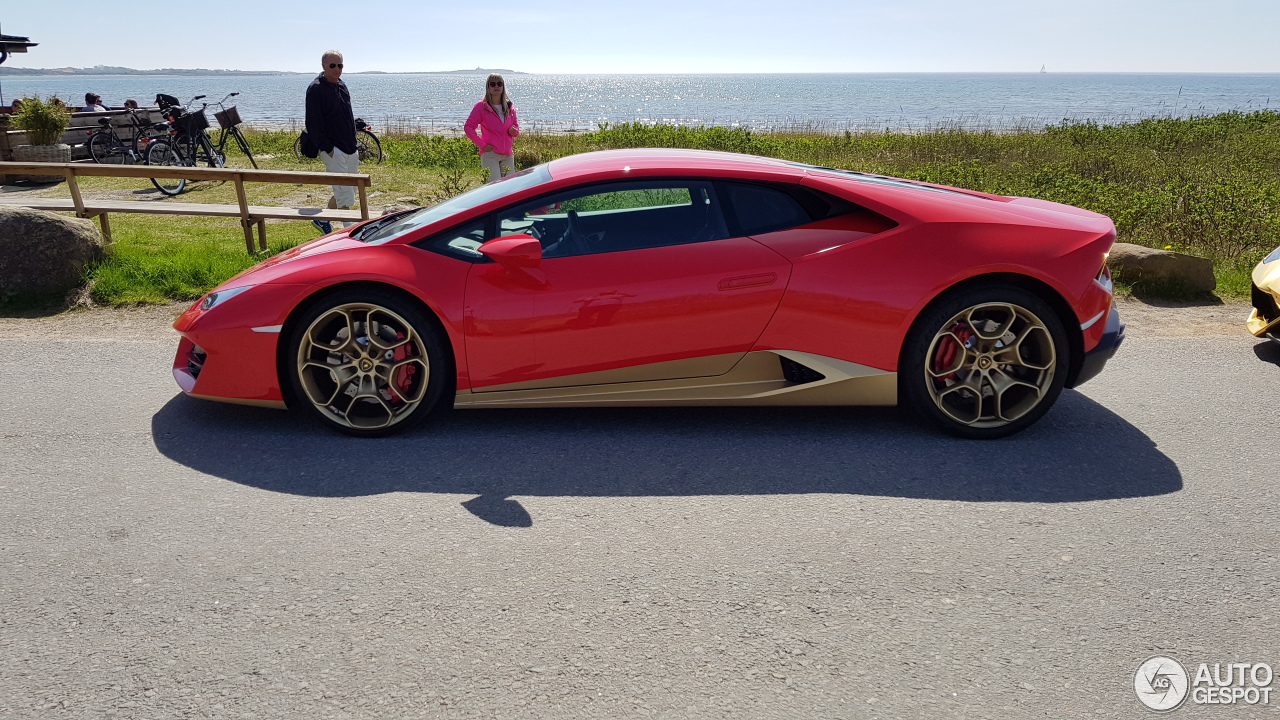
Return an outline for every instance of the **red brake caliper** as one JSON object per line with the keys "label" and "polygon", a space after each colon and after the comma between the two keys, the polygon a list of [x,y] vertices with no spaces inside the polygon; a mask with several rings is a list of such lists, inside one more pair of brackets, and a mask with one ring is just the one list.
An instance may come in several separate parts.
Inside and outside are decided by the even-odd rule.
{"label": "red brake caliper", "polygon": [[[390,389],[392,396],[401,402],[405,402],[404,393],[409,390],[417,372],[417,365],[407,365],[399,370],[393,380],[393,385]],[[411,348],[407,342],[395,348],[393,352],[393,360],[398,363],[411,356]],[[406,337],[404,333],[397,332],[397,341],[403,341]]]}
{"label": "red brake caliper", "polygon": [[[943,339],[939,344],[935,353],[934,364],[933,368],[935,372],[950,366],[955,360],[957,353],[962,353],[973,335],[965,323],[957,323],[950,331],[951,335]],[[956,378],[954,372],[937,379],[947,380]]]}

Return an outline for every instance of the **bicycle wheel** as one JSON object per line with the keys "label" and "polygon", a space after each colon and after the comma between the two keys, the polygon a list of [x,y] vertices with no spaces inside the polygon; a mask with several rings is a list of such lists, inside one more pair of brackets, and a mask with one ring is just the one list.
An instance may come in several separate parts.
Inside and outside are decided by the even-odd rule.
{"label": "bicycle wheel", "polygon": [[375,164],[381,164],[383,160],[383,153],[379,139],[373,133],[362,129],[357,131],[357,145],[360,162],[372,162]]}
{"label": "bicycle wheel", "polygon": [[231,135],[234,137],[240,149],[248,159],[254,169],[258,169],[258,166],[253,156],[246,138],[242,134],[237,127],[233,126],[230,130]]}
{"label": "bicycle wheel", "polygon": [[225,155],[218,149],[213,144],[210,138],[206,132],[202,132],[198,139],[197,162],[203,162],[212,168],[220,168],[225,167]]}
{"label": "bicycle wheel", "polygon": [[298,162],[305,162],[313,159],[303,155],[301,149],[301,136],[297,137],[293,145],[295,157]]}
{"label": "bicycle wheel", "polygon": [[[168,140],[161,139],[149,143],[145,161],[147,165],[189,167],[194,164],[187,160],[175,145]],[[151,181],[156,188],[163,193],[170,196],[176,196],[184,190],[187,181],[183,178],[152,178]]]}
{"label": "bicycle wheel", "polygon": [[93,160],[100,164],[133,164],[127,147],[111,132],[100,132],[93,134],[88,143],[88,150]]}

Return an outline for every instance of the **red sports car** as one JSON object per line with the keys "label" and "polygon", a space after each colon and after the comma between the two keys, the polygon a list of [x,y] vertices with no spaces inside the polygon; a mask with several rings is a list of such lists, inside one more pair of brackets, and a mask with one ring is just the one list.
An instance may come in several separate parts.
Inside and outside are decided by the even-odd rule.
{"label": "red sports car", "polygon": [[714,152],[645,149],[581,154],[529,168],[431,207],[387,215],[281,253],[217,287],[174,323],[182,337],[172,372],[183,391],[194,397],[280,408],[303,408],[324,425],[359,436],[401,431],[440,407],[776,405],[907,405],[945,430],[965,437],[992,438],[1023,430],[1046,413],[1061,391],[1096,376],[1124,338],[1105,261],[1116,234],[1108,217],[1073,207],[760,157]]}

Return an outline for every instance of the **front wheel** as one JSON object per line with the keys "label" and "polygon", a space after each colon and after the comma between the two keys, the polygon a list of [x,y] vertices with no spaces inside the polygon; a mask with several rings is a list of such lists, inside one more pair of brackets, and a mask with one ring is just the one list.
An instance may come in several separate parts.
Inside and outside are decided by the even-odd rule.
{"label": "front wheel", "polygon": [[1030,292],[1011,286],[989,286],[960,292],[929,309],[916,321],[904,347],[899,376],[900,394],[914,411],[953,435],[974,439],[990,439],[1014,434],[1034,424],[1049,410],[1062,390],[1070,363],[1069,348],[1062,322],[1048,304]]}
{"label": "front wheel", "polygon": [[[184,156],[171,141],[162,139],[151,142],[148,147],[145,162],[148,165],[175,167],[188,167],[195,164],[186,160]],[[185,178],[152,178],[151,181],[156,188],[166,195],[175,196],[183,191],[187,182]]]}
{"label": "front wheel", "polygon": [[213,145],[211,140],[208,135],[203,133],[198,139],[199,149],[197,153],[197,160],[205,163],[211,168],[220,168],[225,167],[225,155],[217,148]]}
{"label": "front wheel", "polygon": [[423,310],[392,293],[376,290],[343,290],[317,304],[299,320],[289,338],[287,362],[293,398],[324,425],[345,433],[358,436],[380,436],[402,431],[419,422],[440,403],[450,368],[439,332]]}
{"label": "front wheel", "polygon": [[254,169],[258,169],[258,166],[253,156],[247,140],[237,127],[233,126],[230,131],[240,149],[248,159]]}
{"label": "front wheel", "polygon": [[360,163],[371,162],[375,164],[381,164],[383,160],[383,153],[379,139],[372,133],[363,129],[359,129],[356,134],[358,154]]}

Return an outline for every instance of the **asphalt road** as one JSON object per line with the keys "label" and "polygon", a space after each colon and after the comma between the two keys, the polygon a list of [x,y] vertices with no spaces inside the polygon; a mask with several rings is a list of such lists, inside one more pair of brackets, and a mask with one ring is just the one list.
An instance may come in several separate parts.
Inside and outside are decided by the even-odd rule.
{"label": "asphalt road", "polygon": [[[1280,671],[1280,589],[1277,466],[1280,352],[1213,318],[1194,334],[1131,324],[1129,340],[1101,377],[1063,398],[1039,426],[1005,442],[964,442],[940,436],[893,409],[492,410],[453,412],[406,437],[361,441],[332,434],[293,414],[195,401],[180,396],[168,372],[175,341],[161,331],[147,338],[12,321],[0,331],[0,718],[631,718],[1138,718],[1152,716],[1134,697],[1134,671],[1150,655],[1171,655],[1193,671],[1197,663],[1266,662]],[[1268,706],[1183,706],[1177,715],[1223,719],[1280,717],[1280,684]]]}

